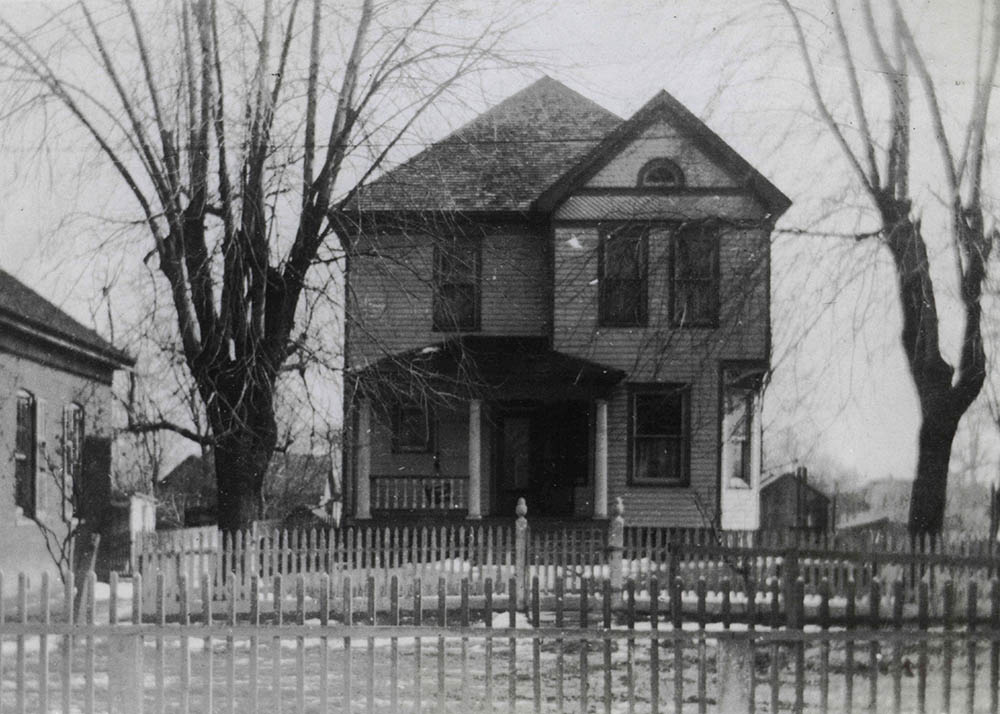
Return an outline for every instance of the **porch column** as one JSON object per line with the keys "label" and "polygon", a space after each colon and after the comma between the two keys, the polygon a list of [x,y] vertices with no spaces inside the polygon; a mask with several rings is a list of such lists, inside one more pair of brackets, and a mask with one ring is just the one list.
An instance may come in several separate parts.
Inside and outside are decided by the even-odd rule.
{"label": "porch column", "polygon": [[602,519],[608,518],[608,404],[606,399],[597,399],[596,403],[594,473],[594,517]]}
{"label": "porch column", "polygon": [[359,403],[358,424],[358,437],[356,497],[355,518],[360,519],[370,519],[371,515],[370,506],[370,477],[371,455],[371,406],[369,398],[362,398]]}
{"label": "porch column", "polygon": [[481,400],[473,399],[469,401],[468,458],[468,471],[467,516],[471,519],[478,519],[482,518],[481,507]]}

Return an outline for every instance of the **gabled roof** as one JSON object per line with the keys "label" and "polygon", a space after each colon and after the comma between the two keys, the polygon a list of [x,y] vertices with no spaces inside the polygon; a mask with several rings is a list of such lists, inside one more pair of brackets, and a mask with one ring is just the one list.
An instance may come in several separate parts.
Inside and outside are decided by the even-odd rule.
{"label": "gabled roof", "polygon": [[735,180],[761,200],[775,218],[786,210],[792,202],[706,125],[667,92],[662,90],[626,121],[546,75],[363,188],[347,207],[349,211],[382,212],[480,212],[549,213],[652,122],[663,116],[731,174]]}
{"label": "gabled roof", "polygon": [[622,119],[550,77],[545,76],[497,105],[364,188],[351,206],[354,210],[376,211],[529,211],[538,196],[601,141]]}
{"label": "gabled roof", "polygon": [[52,303],[5,271],[0,270],[0,325],[28,332],[47,341],[56,343],[64,348],[84,353],[114,366],[132,366],[135,362],[134,358],[113,346],[92,329],[81,324]]}
{"label": "gabled roof", "polygon": [[756,195],[776,217],[785,211],[792,203],[785,195],[697,117],[665,90],[661,90],[629,119],[618,126],[574,166],[542,193],[534,204],[537,209],[546,212],[553,210],[561,201],[592,177],[607,162],[654,121],[662,117],[687,136],[710,157],[719,162],[737,181]]}

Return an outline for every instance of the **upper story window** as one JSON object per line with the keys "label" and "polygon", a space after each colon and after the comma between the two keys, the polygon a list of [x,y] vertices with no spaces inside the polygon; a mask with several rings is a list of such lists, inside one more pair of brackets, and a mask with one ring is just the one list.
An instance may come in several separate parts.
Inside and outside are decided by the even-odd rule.
{"label": "upper story window", "polygon": [[638,176],[637,185],[641,187],[681,187],[685,183],[683,173],[678,165],[669,159],[665,158],[657,158],[648,162],[641,168]]}
{"label": "upper story window", "polygon": [[645,326],[647,315],[648,235],[644,228],[632,226],[603,234],[599,243],[599,324],[607,326]]}
{"label": "upper story window", "polygon": [[17,393],[14,454],[15,486],[15,505],[20,508],[23,515],[30,518],[35,517],[36,509],[37,472],[36,467],[37,445],[37,423],[36,402],[34,396],[24,390]]}
{"label": "upper story window", "polygon": [[[77,490],[82,486],[82,456],[84,436],[84,409],[81,405],[74,403],[64,407],[62,418],[62,438],[63,510],[64,517],[69,516],[72,505],[79,502]],[[67,504],[68,498],[72,500]]]}
{"label": "upper story window", "polygon": [[480,256],[478,243],[455,242],[448,245],[439,245],[435,248],[434,271],[433,328],[438,331],[474,331],[479,329],[479,310],[480,296],[479,292]]}
{"label": "upper story window", "polygon": [[686,485],[689,480],[688,458],[689,446],[689,390],[682,385],[668,384],[664,385],[634,386],[630,394],[630,422],[629,426],[630,476],[633,483],[651,485]]}
{"label": "upper story window", "polygon": [[719,300],[718,237],[701,226],[682,229],[674,236],[671,279],[671,305],[672,323],[676,326],[713,327],[718,324]]}

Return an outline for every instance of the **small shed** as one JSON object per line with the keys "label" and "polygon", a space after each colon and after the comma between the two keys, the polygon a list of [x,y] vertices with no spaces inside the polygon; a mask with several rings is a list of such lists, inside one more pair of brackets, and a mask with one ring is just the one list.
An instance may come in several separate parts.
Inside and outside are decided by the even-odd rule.
{"label": "small shed", "polygon": [[787,472],[765,482],[761,489],[761,527],[768,530],[790,530],[812,533],[824,533],[831,530],[835,522],[835,502],[815,485],[809,482],[807,468],[801,467],[792,472]]}

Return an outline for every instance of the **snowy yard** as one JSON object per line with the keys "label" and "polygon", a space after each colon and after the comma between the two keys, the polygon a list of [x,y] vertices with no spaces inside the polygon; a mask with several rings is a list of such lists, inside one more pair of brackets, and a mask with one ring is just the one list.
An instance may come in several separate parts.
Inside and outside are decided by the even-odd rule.
{"label": "snowy yard", "polygon": [[[351,711],[365,711],[371,685],[375,712],[393,712],[391,694],[395,689],[399,711],[415,711],[418,697],[424,711],[437,711],[440,666],[443,661],[446,712],[488,711],[490,698],[497,710],[509,710],[511,649],[508,638],[496,636],[489,646],[485,637],[472,637],[464,645],[459,638],[446,638],[442,654],[436,637],[423,638],[401,637],[395,640],[395,664],[391,637],[355,638],[347,649],[343,638],[308,637],[301,644],[304,711],[319,713],[324,651],[330,709],[344,712],[345,676],[351,683]],[[602,711],[608,670],[613,711],[628,712],[630,691],[636,712],[650,711],[652,665],[648,623],[640,623],[637,642],[592,643],[541,641],[537,679],[543,711],[556,711],[560,682],[566,711],[580,711],[581,680],[585,680],[589,691],[589,711]],[[165,691],[166,711],[180,711],[181,681],[188,658],[190,711],[206,712],[209,681],[213,692],[213,711],[229,711],[227,682],[230,650],[224,638],[213,638],[209,647],[203,638],[188,638],[186,657],[179,636],[165,637],[159,650],[154,637],[144,641],[143,670],[147,711],[156,711],[157,691]],[[257,685],[260,710],[279,712],[275,673],[276,654],[279,662],[281,710],[294,711],[298,693],[299,642],[292,636],[275,641],[264,628],[259,639]],[[517,711],[533,711],[535,686],[533,641],[519,640],[513,653]],[[250,641],[245,638],[235,640],[232,652],[235,708],[243,713],[251,710]],[[673,711],[676,658],[674,645],[663,641],[656,649],[659,661],[659,697],[662,711]],[[684,712],[698,712],[699,646],[684,647],[682,658]],[[16,637],[3,637],[2,710],[13,711],[16,703]],[[935,642],[930,648],[927,695],[929,711],[944,711],[942,646]],[[48,638],[50,710],[60,711],[64,664],[61,637]],[[76,640],[72,660],[72,699],[75,711],[84,711],[86,697],[87,639]],[[857,643],[854,656],[854,706],[857,711],[867,707],[870,688],[868,643]],[[830,709],[844,710],[845,650],[841,643],[833,643],[830,659]],[[903,653],[902,702],[905,713],[917,711],[917,649],[908,646]],[[770,645],[755,649],[757,712],[770,712]],[[951,711],[964,710],[968,685],[967,646],[955,644]],[[109,651],[105,639],[94,642],[96,711],[107,709]],[[781,647],[778,654],[780,689],[779,710],[791,710],[794,699],[794,658],[791,648]],[[25,640],[27,711],[36,711],[39,679],[38,637]],[[819,646],[810,646],[806,653],[806,711],[819,712]],[[987,711],[989,704],[989,646],[977,646],[976,711]],[[876,702],[887,708],[893,699],[892,651],[887,649],[879,659]],[[710,712],[714,710],[716,691],[716,644],[709,631],[705,647],[705,690]],[[495,627],[507,626],[507,614],[494,615]],[[486,675],[488,662],[492,667],[491,678]],[[528,625],[520,616],[519,629]]]}

